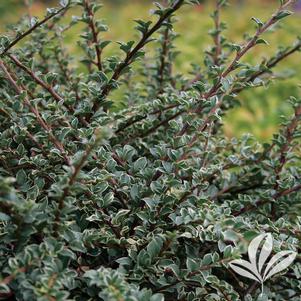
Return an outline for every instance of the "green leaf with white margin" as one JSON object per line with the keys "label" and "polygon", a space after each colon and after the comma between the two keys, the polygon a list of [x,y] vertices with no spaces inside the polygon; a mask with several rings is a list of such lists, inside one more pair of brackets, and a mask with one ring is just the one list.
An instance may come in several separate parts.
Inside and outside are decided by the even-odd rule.
{"label": "green leaf with white margin", "polygon": [[164,301],[164,295],[160,293],[156,294],[152,296],[151,295],[150,301]]}

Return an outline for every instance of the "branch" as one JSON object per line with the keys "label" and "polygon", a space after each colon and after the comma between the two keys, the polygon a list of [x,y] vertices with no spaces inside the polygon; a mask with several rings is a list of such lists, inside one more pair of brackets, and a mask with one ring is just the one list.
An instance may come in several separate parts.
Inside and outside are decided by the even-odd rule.
{"label": "branch", "polygon": [[[296,42],[295,46],[289,48],[285,51],[283,51],[280,55],[273,57],[269,59],[267,65],[266,63],[267,68],[263,70],[257,72],[253,74],[253,75],[242,80],[244,83],[252,82],[258,77],[264,74],[269,72],[269,70],[275,67],[283,60],[296,52],[301,50],[301,39]],[[140,121],[147,118],[148,115],[144,115],[139,118],[131,120],[128,121],[125,125],[117,129],[116,133],[123,132],[127,127],[131,126]],[[153,114],[157,114],[162,112],[168,110],[181,106],[181,104],[173,104],[159,110],[155,110],[149,113],[149,115]],[[190,86],[201,78],[201,75],[198,75],[195,79],[191,80],[189,85],[185,85],[184,90],[188,90]],[[245,89],[245,87],[241,87],[239,88],[235,88],[232,93],[239,93]],[[183,135],[186,130],[186,126],[184,129],[184,126],[182,130],[179,134],[179,135]]]}
{"label": "branch", "polygon": [[[178,112],[177,112],[171,116],[166,119],[165,119],[149,129],[143,133],[140,134],[140,135],[132,137],[130,140],[130,141],[134,140],[138,138],[142,138],[146,137],[151,134],[155,132],[158,128],[167,124],[168,124],[168,122],[176,118],[181,115],[184,111],[183,110]],[[123,143],[125,143],[125,144],[130,142],[128,141],[127,141]]]}
{"label": "branch", "polygon": [[[73,114],[75,112],[74,111],[73,107],[64,103],[64,99],[54,90],[52,86],[49,85],[40,78],[30,69],[21,62],[18,59],[18,58],[10,54],[6,54],[15,64],[17,66],[24,71],[40,86],[47,91],[48,91],[51,96],[58,102],[62,102],[69,112]],[[84,125],[86,126],[88,125],[87,121],[83,118],[79,117],[80,122]]]}
{"label": "branch", "polygon": [[225,300],[230,301],[231,301],[230,297],[228,296],[226,292],[221,288],[223,287],[217,286],[218,289],[222,294],[225,299]]}
{"label": "branch", "polygon": [[[284,143],[280,150],[280,164],[276,170],[276,177],[278,177],[283,167],[286,162],[286,155],[289,147],[293,138],[293,135],[298,125],[300,119],[301,113],[301,106],[298,106],[295,110],[295,114],[293,119],[287,126],[285,131],[286,143]],[[281,197],[297,191],[301,190],[301,184],[288,189],[280,191],[275,193],[272,197],[275,201]],[[270,202],[270,200],[260,200],[255,205],[251,205],[244,208],[239,212],[236,212],[232,215],[236,216],[240,215],[253,209],[255,209]],[[181,199],[181,201],[185,200],[196,187],[192,187],[192,191],[185,193]],[[276,190],[279,188],[278,185],[275,185],[274,188]],[[227,192],[229,187],[225,190],[227,191],[222,191],[222,193]],[[252,185],[251,188],[255,188]]]}
{"label": "branch", "polygon": [[[256,72],[249,77],[244,79],[243,81],[246,82],[253,82],[256,78],[265,74],[269,72],[269,70],[273,68],[280,62],[289,56],[295,53],[296,52],[301,50],[301,39],[298,39],[294,46],[290,47],[283,51],[278,55],[273,56],[275,57],[270,58],[266,64],[266,68],[262,70]],[[183,92],[184,91],[188,90],[191,86],[202,78],[202,74],[197,74],[194,78],[187,83],[183,88]],[[235,89],[235,93],[239,93],[246,87],[242,87],[240,88]]]}
{"label": "branch", "polygon": [[97,62],[96,63],[97,66],[99,71],[102,71],[102,63],[101,58],[102,50],[99,45],[98,36],[99,33],[96,27],[93,18],[94,20],[94,14],[91,8],[91,5],[89,0],[85,0],[84,3],[85,10],[86,10],[89,17],[89,19],[88,26],[90,27],[92,35],[92,40],[94,44]]}
{"label": "branch", "polygon": [[0,283],[0,285],[9,285],[16,277],[18,272],[19,273],[25,273],[28,268],[29,267],[23,267],[21,268],[20,268],[16,271],[17,273],[12,274],[4,278]]}
{"label": "branch", "polygon": [[229,73],[236,69],[237,64],[240,60],[249,50],[255,46],[257,41],[260,36],[264,33],[272,26],[278,22],[279,20],[277,17],[287,6],[293,2],[294,1],[290,0],[285,3],[281,5],[278,9],[272,16],[272,17],[261,26],[259,26],[255,34],[254,35],[245,45],[241,46],[241,48],[237,53],[234,59],[228,67],[221,75],[219,79],[219,83],[218,83],[214,86],[213,87],[213,91],[215,86],[219,86],[220,84],[221,79],[226,77]]}
{"label": "branch", "polygon": [[[41,127],[42,127],[49,136],[49,138],[51,141],[61,153],[67,165],[70,165],[70,160],[66,152],[62,143],[56,138],[52,132],[51,128],[41,116],[37,108],[31,105],[30,100],[26,97],[25,96],[24,102],[25,104],[30,110],[33,113]],[[1,59],[0,62],[0,67],[4,73],[6,77],[6,78],[14,88],[18,95],[21,95],[24,90],[20,87],[18,85],[11,74],[9,72],[4,64],[4,63]]]}
{"label": "branch", "polygon": [[115,132],[117,134],[121,132],[124,132],[125,129],[137,123],[138,122],[143,120],[147,118],[149,116],[147,115],[160,114],[163,112],[180,106],[178,103],[176,104],[174,104],[166,106],[165,108],[159,109],[154,110],[146,114],[136,117],[136,115],[133,116],[128,119],[126,123],[121,123],[120,127],[117,128]]}
{"label": "branch", "polygon": [[21,69],[27,73],[36,83],[50,93],[56,101],[60,102],[61,100],[63,103],[63,98],[59,95],[57,93],[51,86],[46,83],[41,79],[30,69],[23,64],[14,56],[10,54],[6,55]]}
{"label": "branch", "polygon": [[[294,138],[294,134],[300,120],[301,114],[301,105],[296,108],[295,109],[294,117],[293,118],[287,127],[286,127],[284,135],[285,139],[285,143],[280,147],[279,154],[279,164],[275,169],[275,181],[274,190],[278,191],[279,187],[279,184],[281,173],[288,159],[287,156],[289,149]],[[272,207],[272,215],[274,216],[276,212],[275,211],[275,207],[273,202]]]}
{"label": "branch", "polygon": [[214,63],[215,65],[219,65],[219,56],[220,56],[222,51],[221,46],[221,37],[220,35],[221,31],[220,12],[221,7],[220,2],[220,0],[216,0],[216,8],[214,17],[215,31],[214,39],[215,47],[215,52],[213,57]]}
{"label": "branch", "polygon": [[28,30],[19,36],[13,41],[1,52],[0,57],[4,55],[14,46],[23,39],[30,34],[36,29],[45,23],[52,18],[59,14],[65,10],[69,7],[69,3],[68,5],[60,9],[55,12],[50,14],[42,20],[41,21],[37,23]]}
{"label": "branch", "polygon": [[166,10],[166,11],[158,20],[153,26],[152,28],[148,30],[145,34],[143,34],[141,39],[133,49],[128,53],[123,61],[116,68],[110,80],[104,87],[98,99],[94,103],[92,109],[92,114],[88,118],[88,122],[93,116],[93,114],[97,112],[101,105],[101,102],[106,98],[113,88],[112,83],[116,82],[122,74],[123,70],[127,67],[132,63],[135,56],[145,45],[150,37],[159,29],[160,29],[165,20],[166,20],[176,11],[184,4],[184,0],[177,0],[171,8]]}
{"label": "branch", "polygon": [[164,74],[166,67],[166,60],[168,55],[169,49],[168,50],[169,44],[169,30],[168,25],[164,31],[163,35],[162,48],[160,58],[160,66],[158,70],[158,75],[159,89],[158,94],[162,94],[164,86]]}
{"label": "branch", "polygon": [[[199,133],[205,131],[208,126],[209,123],[212,116],[217,113],[217,112],[220,108],[221,107],[225,96],[231,93],[232,89],[232,87],[230,87],[228,91],[224,92],[217,101],[216,105],[210,109],[209,113],[207,115],[204,120],[202,124],[197,130],[193,137],[191,139],[187,146],[190,148],[194,145],[197,140]],[[186,123],[181,131],[182,136],[185,132],[186,132],[189,126],[188,127],[188,122],[186,126]],[[199,113],[201,109],[201,107],[200,106],[199,108],[200,109],[195,112]],[[212,122],[211,126],[215,125],[214,124],[214,122]],[[186,129],[183,131],[184,127]]]}
{"label": "branch", "polygon": [[[244,55],[251,49],[255,46],[257,42],[259,37],[264,33],[273,25],[279,21],[277,17],[293,0],[288,0],[287,2],[281,5],[278,9],[272,16],[270,19],[260,26],[258,28],[256,32],[250,40],[240,47],[240,50],[238,50],[234,58],[227,68],[221,73],[216,82],[208,92],[204,93],[200,96],[200,100],[204,101],[214,96],[218,95],[221,84],[223,79],[227,77],[230,73],[236,69],[239,62]],[[185,133],[188,127],[186,122],[183,127],[184,130],[181,131],[181,133]],[[198,113],[201,108],[201,104],[198,109],[194,112]]]}
{"label": "branch", "polygon": [[[203,94],[200,98],[206,100],[211,97],[218,95],[221,84],[222,79],[235,69],[238,62],[249,50],[255,46],[259,36],[265,32],[269,28],[278,21],[275,16],[291,3],[293,1],[288,1],[278,9],[276,13],[260,28],[256,32],[252,39],[248,41],[236,55],[234,59],[230,64],[226,70],[222,73],[217,82],[208,92]],[[273,68],[281,61],[290,55],[297,51],[301,49],[301,41],[299,41],[294,47],[288,50],[278,57],[272,58],[267,65],[268,68]],[[257,77],[263,74],[269,72],[266,70],[262,70],[257,73],[251,77],[245,79],[244,82],[251,82]],[[180,132],[182,136],[188,130],[189,126],[188,124],[185,124]],[[234,93],[240,92],[245,88],[239,88],[232,91]],[[194,113],[200,113],[202,107],[199,107]],[[180,106],[182,104],[178,104],[170,107],[172,108]],[[185,113],[187,111],[182,111],[181,114]],[[135,123],[135,122],[129,124],[131,125]],[[179,117],[176,114],[175,117]],[[195,82],[194,80],[191,82]],[[141,120],[139,119],[137,122]],[[167,120],[170,121],[171,119]]]}
{"label": "branch", "polygon": [[109,217],[109,219],[107,219],[103,218],[104,223],[109,226],[109,227],[117,238],[118,239],[120,239],[122,237],[119,229],[112,224],[110,217],[106,209],[100,209],[101,212]]}
{"label": "branch", "polygon": [[58,202],[58,209],[56,213],[54,231],[56,237],[58,234],[58,230],[60,222],[60,214],[63,209],[64,209],[65,205],[65,200],[68,195],[69,195],[71,187],[72,187],[80,172],[90,155],[93,150],[98,144],[100,141],[102,137],[99,132],[100,131],[96,130],[95,133],[96,138],[94,142],[88,145],[84,153],[79,162],[76,166],[70,166],[74,169],[70,177],[66,187],[64,188],[63,193],[61,197]]}
{"label": "branch", "polygon": [[[215,177],[218,172],[227,170],[234,167],[238,167],[237,166],[230,164],[225,164],[221,169],[217,169],[212,173],[207,176],[201,180],[201,182],[191,186],[189,190],[183,193],[179,200],[174,204],[173,209],[176,209],[176,207],[183,203],[193,192],[196,189],[200,187],[203,183],[207,181],[211,181]],[[180,157],[179,162],[181,159]]]}
{"label": "branch", "polygon": [[179,279],[181,278],[176,279],[173,283],[168,284],[155,289],[154,292],[160,292],[165,290],[169,288],[178,284],[179,283],[187,281],[188,276],[189,277],[192,277],[201,273],[204,271],[206,271],[216,267],[218,267],[218,265],[222,265],[229,262],[230,261],[234,259],[230,258],[225,258],[227,259],[222,259],[215,263],[207,265],[199,266],[201,267],[197,270],[192,272],[189,272],[185,279]]}
{"label": "branch", "polygon": [[[233,213],[233,216],[240,216],[240,215],[253,210],[258,209],[258,207],[260,207],[271,202],[271,200],[259,200],[259,201],[254,204],[255,205],[250,205],[245,207],[239,211]],[[279,192],[276,192],[272,197],[273,200],[276,200],[283,196],[285,196],[298,191],[301,190],[301,184],[297,184],[299,185],[294,186],[291,188],[283,190]]]}
{"label": "branch", "polygon": [[[280,20],[277,17],[285,8],[293,2],[293,0],[288,0],[288,1],[280,6],[277,11],[273,14],[271,18],[259,27],[258,28],[256,32],[250,40],[243,45],[240,46],[240,50],[238,51],[237,52],[234,58],[227,68],[222,72],[217,81],[208,92],[201,95],[200,99],[205,99],[205,100],[217,94],[218,89],[220,88],[222,79],[229,75],[232,71],[236,69],[237,65],[243,56],[251,49],[255,46],[257,41],[260,36],[264,33],[272,26]],[[277,61],[274,63],[277,64]]]}
{"label": "branch", "polygon": [[[289,56],[295,53],[296,52],[301,50],[301,39],[299,39],[294,46],[291,47],[282,52],[277,56],[271,58],[266,64],[266,68],[263,70],[258,71],[249,77],[244,80],[244,82],[252,82],[257,78],[269,72],[269,70],[273,68],[280,62]],[[237,93],[241,92],[244,88],[245,87],[240,87],[242,88],[238,88],[233,92]]]}
{"label": "branch", "polygon": [[292,141],[294,137],[294,133],[300,121],[301,113],[301,105],[295,109],[294,117],[293,118],[287,127],[286,127],[284,136],[286,141],[285,142],[282,146],[279,151],[280,155],[279,161],[280,163],[278,167],[277,167],[275,171],[276,173],[276,177],[278,178],[287,160],[287,153]]}

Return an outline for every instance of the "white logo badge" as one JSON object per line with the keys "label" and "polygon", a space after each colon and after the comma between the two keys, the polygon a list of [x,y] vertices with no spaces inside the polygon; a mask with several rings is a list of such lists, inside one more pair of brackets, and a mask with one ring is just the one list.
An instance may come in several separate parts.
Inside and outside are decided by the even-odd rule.
{"label": "white logo badge", "polygon": [[263,283],[269,278],[287,268],[294,260],[297,254],[296,252],[290,251],[282,251],[276,254],[267,262],[268,259],[272,252],[273,244],[273,239],[271,233],[262,234],[253,239],[250,244],[248,248],[248,255],[250,261],[242,260],[234,260],[229,263],[230,267],[237,273],[242,276],[246,277],[261,283],[262,291],[263,294]]}

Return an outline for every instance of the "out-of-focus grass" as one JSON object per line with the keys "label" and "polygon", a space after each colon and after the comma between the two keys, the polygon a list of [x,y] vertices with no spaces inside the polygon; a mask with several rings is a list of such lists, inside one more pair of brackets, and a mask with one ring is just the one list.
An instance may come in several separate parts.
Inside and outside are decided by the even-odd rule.
{"label": "out-of-focus grass", "polygon": [[[269,87],[249,90],[239,94],[242,106],[231,111],[225,119],[225,131],[228,136],[238,136],[249,131],[262,141],[268,140],[277,129],[281,115],[287,115],[290,110],[285,100],[291,95],[298,95],[298,85],[301,81],[301,53],[297,53],[282,62],[280,66],[276,68],[277,72],[283,72],[289,69],[294,70],[295,74],[294,78],[274,82]],[[188,6],[184,8],[177,14],[178,22],[174,28],[180,35],[176,42],[176,46],[181,52],[176,61],[175,71],[189,72],[191,63],[203,64],[204,54],[203,50],[211,44],[211,40],[207,33],[212,26],[212,21],[208,15],[212,12],[214,0],[209,0],[205,6],[193,8]],[[105,20],[111,30],[103,35],[105,39],[120,41],[137,40],[138,36],[134,29],[134,19],[151,19],[149,11],[152,7],[151,2],[145,1],[132,0],[120,5],[113,5],[110,0],[103,0],[104,6],[99,13],[98,17]],[[231,5],[222,12],[222,18],[229,26],[224,35],[235,43],[240,43],[244,34],[254,32],[255,26],[251,19],[254,15],[264,21],[276,8],[279,1],[267,1],[248,0],[244,6],[233,5],[235,1],[230,1]],[[301,35],[301,14],[297,13],[282,22],[281,28],[274,33],[267,33],[264,37],[271,46],[259,45],[244,59],[255,64],[274,54],[278,45],[292,45],[297,35]],[[24,11],[19,1],[15,1],[14,9],[7,9],[8,5],[13,3],[13,0],[0,1],[0,15],[1,19],[0,30],[3,31],[4,24],[16,21]],[[76,45],[80,25],[77,25],[66,34],[66,42],[71,53],[78,55],[79,51]],[[32,9],[32,14],[42,16],[44,6],[35,4]],[[106,55],[111,55],[119,51],[117,44],[113,43],[106,50]],[[73,10],[69,16],[79,14],[78,10]]]}

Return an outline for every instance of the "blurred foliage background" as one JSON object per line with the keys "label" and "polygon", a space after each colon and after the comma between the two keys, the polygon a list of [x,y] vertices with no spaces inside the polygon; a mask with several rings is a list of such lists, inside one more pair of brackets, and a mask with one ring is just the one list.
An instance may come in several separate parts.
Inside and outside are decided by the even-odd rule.
{"label": "blurred foliage background", "polygon": [[[268,141],[277,129],[281,116],[290,114],[286,100],[291,95],[300,95],[300,90],[297,85],[301,83],[301,53],[297,53],[287,59],[275,69],[278,75],[283,76],[282,80],[271,83],[268,87],[249,90],[239,95],[241,107],[232,110],[224,121],[225,134],[229,136],[239,136],[246,132],[252,133],[261,141]],[[175,70],[185,70],[188,77],[191,70],[191,63],[203,65],[203,52],[212,42],[207,32],[212,26],[212,21],[209,15],[212,11],[215,0],[206,0],[204,4],[193,8],[187,6],[177,14],[178,21],[175,27],[175,31],[180,34],[175,44],[181,53],[177,58]],[[133,19],[151,19],[149,12],[152,7],[152,1],[144,0],[101,0],[104,6],[99,14],[99,18],[104,19],[109,26],[109,30],[105,35],[105,39],[116,41],[136,40],[137,36],[133,29],[135,25]],[[254,16],[264,20],[274,11],[278,4],[279,0],[230,0],[231,5],[222,12],[222,17],[228,26],[226,34],[234,43],[241,43],[244,34],[254,32],[255,26],[251,19]],[[259,45],[248,55],[247,60],[255,64],[274,54],[279,45],[288,46],[292,44],[301,33],[301,11],[295,6],[296,13],[282,23],[282,29],[273,34],[269,33],[265,35],[265,39],[269,42],[270,46],[264,45]],[[11,24],[18,21],[21,16],[29,12],[33,16],[38,16],[42,17],[45,12],[45,8],[54,6],[59,2],[48,0],[41,1],[35,0],[0,0],[0,32],[4,33],[7,24]],[[74,56],[79,55],[76,44],[78,27],[74,27],[66,36],[66,46]],[[112,55],[120,48],[113,42],[106,50],[108,55]],[[72,14],[77,15],[77,11],[73,9]],[[30,1],[34,3],[29,7],[28,5]],[[118,93],[114,98],[118,99]]]}

